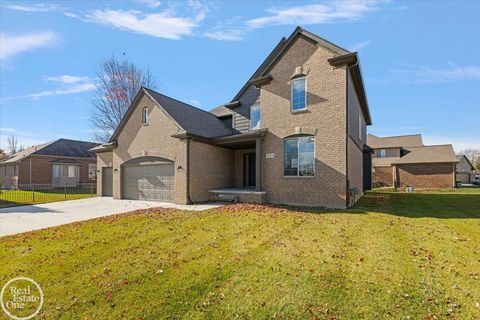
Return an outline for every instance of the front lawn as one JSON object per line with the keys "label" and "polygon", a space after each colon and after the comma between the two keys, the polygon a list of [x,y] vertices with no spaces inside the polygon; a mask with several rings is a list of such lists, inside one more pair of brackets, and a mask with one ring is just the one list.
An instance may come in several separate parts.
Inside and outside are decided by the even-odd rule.
{"label": "front lawn", "polygon": [[96,195],[89,190],[76,190],[74,191],[68,190],[66,194],[62,188],[56,190],[31,191],[19,190],[0,190],[0,208],[23,205],[34,204],[46,203],[60,201],[81,199],[96,196]]}
{"label": "front lawn", "polygon": [[160,209],[125,214],[17,235],[0,238],[1,285],[13,277],[23,275],[37,280],[43,288],[45,301],[42,313],[45,319],[377,319],[480,319],[480,189],[468,192],[461,190],[408,194],[384,191],[368,193],[352,211],[324,211],[249,205],[233,205],[202,212],[190,212]]}

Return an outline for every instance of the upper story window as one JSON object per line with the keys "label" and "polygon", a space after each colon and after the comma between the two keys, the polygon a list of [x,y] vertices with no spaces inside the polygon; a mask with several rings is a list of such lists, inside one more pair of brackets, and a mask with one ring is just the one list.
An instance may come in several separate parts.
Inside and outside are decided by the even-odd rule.
{"label": "upper story window", "polygon": [[307,105],[306,96],[306,79],[304,76],[303,78],[299,78],[292,80],[291,81],[291,107],[292,111],[294,111],[306,109]]}
{"label": "upper story window", "polygon": [[289,138],[284,140],[284,176],[315,176],[315,163],[314,150],[315,138],[311,136],[301,137]]}
{"label": "upper story window", "polygon": [[250,108],[250,116],[251,130],[255,130],[260,129],[261,119],[261,113],[260,106],[256,105],[255,105]]}
{"label": "upper story window", "polygon": [[386,156],[386,149],[379,149],[377,150],[376,151],[376,157],[379,158],[385,158]]}
{"label": "upper story window", "polygon": [[146,107],[145,106],[142,110],[142,124],[148,124],[148,108]]}

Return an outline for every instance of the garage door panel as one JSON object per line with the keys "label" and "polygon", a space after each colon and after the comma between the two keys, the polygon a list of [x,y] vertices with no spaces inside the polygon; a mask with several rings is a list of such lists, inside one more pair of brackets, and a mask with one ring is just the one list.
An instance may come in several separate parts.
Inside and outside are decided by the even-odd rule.
{"label": "garage door panel", "polygon": [[167,164],[149,165],[125,166],[123,170],[124,171],[122,184],[123,186],[123,194],[124,198],[152,201],[161,201],[172,202],[174,194],[174,167],[172,162]]}

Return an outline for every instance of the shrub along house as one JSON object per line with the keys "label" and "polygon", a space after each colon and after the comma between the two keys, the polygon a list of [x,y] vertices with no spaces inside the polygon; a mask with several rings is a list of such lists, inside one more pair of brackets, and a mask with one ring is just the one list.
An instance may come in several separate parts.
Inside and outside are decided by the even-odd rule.
{"label": "shrub along house", "polygon": [[64,139],[58,139],[58,140],[40,145],[34,146],[16,153],[9,158],[0,162],[0,185],[4,188],[13,188],[35,184],[40,185],[46,185],[54,187],[74,187],[83,182],[95,182],[96,164],[96,155],[88,150],[98,145],[95,143]]}
{"label": "shrub along house", "polygon": [[[364,188],[364,173],[370,174],[370,151],[366,146],[366,127],[371,121],[357,53],[352,53],[298,27],[288,39],[283,38],[230,102],[207,112],[146,88],[140,90],[109,142],[93,149],[97,154],[99,173],[97,183],[98,194],[122,198],[167,201],[184,204],[219,199],[233,199],[240,201],[322,206],[344,208],[358,199]],[[364,170],[364,158],[367,166]]]}

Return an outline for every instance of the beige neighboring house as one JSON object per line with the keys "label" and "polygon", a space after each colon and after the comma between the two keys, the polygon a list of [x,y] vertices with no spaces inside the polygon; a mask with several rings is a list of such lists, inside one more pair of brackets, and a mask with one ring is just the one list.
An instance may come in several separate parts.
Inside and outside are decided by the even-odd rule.
{"label": "beige neighboring house", "polygon": [[57,187],[75,187],[80,183],[95,182],[96,176],[96,155],[88,150],[99,144],[89,142],[65,139],[59,139],[51,142],[31,147],[16,153],[10,157],[0,162],[0,188],[14,188],[26,186],[39,185]]}
{"label": "beige neighboring house", "polygon": [[382,186],[402,187],[411,186],[419,188],[448,188],[455,187],[457,158],[455,155],[452,145],[440,145],[426,146],[424,145],[420,134],[400,136],[384,137],[380,137],[370,134],[368,136],[367,143],[374,151],[372,157],[372,184],[377,187]]}
{"label": "beige neighboring house", "polygon": [[459,161],[456,167],[456,180],[461,182],[465,184],[472,184],[475,173],[475,168],[468,158],[464,155],[456,155],[458,161]]}
{"label": "beige neighboring house", "polygon": [[145,88],[140,90],[109,142],[93,149],[97,154],[97,164],[100,171],[97,182],[98,194],[118,198],[166,201],[182,204],[212,200],[232,200],[248,202],[305,205],[345,208],[354,203],[363,193],[365,181],[369,179],[371,156],[366,145],[366,128],[371,122],[358,56],[298,27],[288,39],[283,38],[231,101],[208,112]]}

